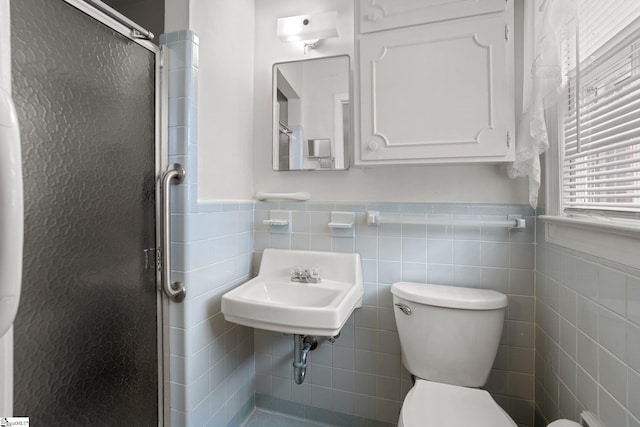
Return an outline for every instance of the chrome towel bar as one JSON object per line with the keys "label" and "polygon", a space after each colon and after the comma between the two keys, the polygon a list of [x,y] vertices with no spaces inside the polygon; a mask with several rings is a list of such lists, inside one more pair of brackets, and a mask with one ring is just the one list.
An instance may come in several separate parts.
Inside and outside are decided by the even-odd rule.
{"label": "chrome towel bar", "polygon": [[508,216],[506,220],[481,220],[457,218],[432,218],[425,216],[380,216],[379,211],[367,211],[367,225],[371,226],[375,226],[379,224],[411,224],[468,226],[501,227],[507,227],[516,230],[523,230],[526,226],[526,221],[524,218],[515,216]]}

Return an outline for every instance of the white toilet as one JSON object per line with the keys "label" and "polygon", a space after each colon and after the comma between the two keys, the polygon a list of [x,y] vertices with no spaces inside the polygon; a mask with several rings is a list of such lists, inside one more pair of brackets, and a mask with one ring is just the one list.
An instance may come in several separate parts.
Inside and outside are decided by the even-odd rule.
{"label": "white toilet", "polygon": [[[394,284],[391,288],[404,365],[415,378],[415,384],[406,396],[401,410],[398,427],[517,427],[517,425],[493,399],[488,392],[478,388],[485,384],[496,355],[501,335],[507,297],[497,291],[449,286],[400,282]],[[566,426],[580,426],[567,420]]]}

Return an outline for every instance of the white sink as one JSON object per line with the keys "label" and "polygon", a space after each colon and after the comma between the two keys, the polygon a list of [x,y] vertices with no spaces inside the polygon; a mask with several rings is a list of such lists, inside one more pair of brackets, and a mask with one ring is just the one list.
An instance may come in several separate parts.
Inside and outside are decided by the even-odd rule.
{"label": "white sink", "polygon": [[[264,249],[258,276],[233,290],[224,294],[222,298],[222,312],[227,321],[247,326],[280,332],[304,335],[331,336],[337,335],[346,321],[355,309],[362,306],[363,287],[360,256],[356,254],[274,249]],[[293,265],[305,268],[318,266],[321,271],[321,283],[299,283],[290,280],[290,269]]]}

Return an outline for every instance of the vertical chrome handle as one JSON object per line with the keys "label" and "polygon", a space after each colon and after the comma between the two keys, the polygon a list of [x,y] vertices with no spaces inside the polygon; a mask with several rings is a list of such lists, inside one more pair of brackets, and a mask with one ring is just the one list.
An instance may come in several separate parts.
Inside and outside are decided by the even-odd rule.
{"label": "vertical chrome handle", "polygon": [[168,166],[162,178],[162,245],[162,263],[161,274],[162,288],[167,295],[175,302],[181,302],[185,299],[186,291],[183,283],[178,281],[172,282],[171,279],[171,229],[170,225],[171,215],[170,201],[171,187],[171,183],[178,184],[184,182],[185,171],[182,165],[176,163]]}

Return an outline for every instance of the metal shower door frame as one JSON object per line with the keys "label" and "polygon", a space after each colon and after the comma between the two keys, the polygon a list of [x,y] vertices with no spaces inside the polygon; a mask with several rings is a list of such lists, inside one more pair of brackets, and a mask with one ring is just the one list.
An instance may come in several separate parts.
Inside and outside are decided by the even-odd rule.
{"label": "metal shower door frame", "polygon": [[[156,250],[155,255],[159,253],[163,239],[170,236],[162,236],[162,197],[160,176],[168,163],[168,134],[167,126],[168,120],[168,74],[165,70],[164,65],[168,57],[164,46],[158,46],[140,35],[138,28],[128,26],[83,0],[63,0],[68,4],[83,12],[90,17],[126,37],[130,40],[153,53],[155,57],[155,187]],[[163,321],[169,310],[169,303],[160,286],[161,282],[161,273],[158,262],[156,264],[156,293],[157,323],[156,327],[157,335],[158,373],[158,426],[164,426],[169,419],[169,391],[165,384],[165,379],[169,379],[168,342],[168,323]]]}
{"label": "metal shower door frame", "polygon": [[[9,415],[13,413],[13,344],[14,340],[13,335],[13,327],[11,327],[7,333],[0,337],[0,413]],[[10,37],[9,0],[0,0],[0,89],[4,89],[11,94],[11,66]]]}

